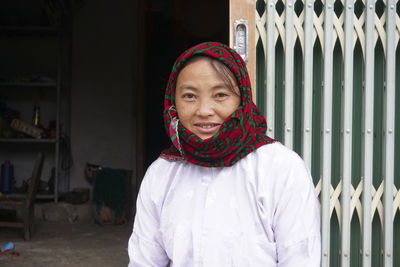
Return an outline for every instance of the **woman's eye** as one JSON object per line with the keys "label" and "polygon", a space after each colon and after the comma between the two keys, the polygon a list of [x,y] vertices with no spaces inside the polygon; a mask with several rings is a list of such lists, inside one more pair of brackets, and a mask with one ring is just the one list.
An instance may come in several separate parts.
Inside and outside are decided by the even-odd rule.
{"label": "woman's eye", "polygon": [[218,98],[226,98],[224,97],[228,96],[228,94],[220,92],[221,93],[217,93],[216,96]]}
{"label": "woman's eye", "polygon": [[184,94],[182,97],[185,99],[194,99],[195,97],[195,95],[194,94],[186,93],[188,94]]}

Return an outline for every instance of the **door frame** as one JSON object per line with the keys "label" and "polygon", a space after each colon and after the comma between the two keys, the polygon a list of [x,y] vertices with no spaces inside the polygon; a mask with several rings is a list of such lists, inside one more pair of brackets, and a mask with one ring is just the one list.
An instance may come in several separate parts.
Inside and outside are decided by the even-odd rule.
{"label": "door frame", "polygon": [[252,92],[253,102],[256,103],[256,76],[256,42],[255,38],[256,23],[255,19],[256,5],[256,1],[252,0],[229,0],[229,46],[234,49],[234,29],[235,21],[242,19],[247,21],[248,25],[248,58],[247,67],[252,87]]}

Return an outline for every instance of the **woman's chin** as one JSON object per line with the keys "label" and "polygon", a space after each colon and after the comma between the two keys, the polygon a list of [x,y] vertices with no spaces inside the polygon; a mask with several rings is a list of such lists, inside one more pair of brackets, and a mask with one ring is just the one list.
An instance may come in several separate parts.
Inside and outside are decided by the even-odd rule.
{"label": "woman's chin", "polygon": [[213,137],[216,133],[216,132],[214,133],[207,134],[195,133],[198,137],[204,141]]}

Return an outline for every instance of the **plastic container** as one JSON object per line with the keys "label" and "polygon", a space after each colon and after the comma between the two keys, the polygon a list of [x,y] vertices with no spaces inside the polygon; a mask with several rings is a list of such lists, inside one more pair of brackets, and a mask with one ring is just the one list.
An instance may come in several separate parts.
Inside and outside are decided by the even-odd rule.
{"label": "plastic container", "polygon": [[1,175],[0,180],[1,192],[4,193],[9,193],[12,191],[13,183],[14,171],[13,166],[8,159],[1,165]]}

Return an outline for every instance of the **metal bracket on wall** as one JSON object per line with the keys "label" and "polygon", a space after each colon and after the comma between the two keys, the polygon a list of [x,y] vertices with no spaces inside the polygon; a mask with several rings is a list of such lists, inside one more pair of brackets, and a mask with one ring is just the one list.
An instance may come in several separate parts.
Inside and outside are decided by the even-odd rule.
{"label": "metal bracket on wall", "polygon": [[236,51],[242,58],[245,62],[246,63],[248,62],[249,44],[249,42],[248,21],[243,19],[239,19],[241,20],[235,20],[234,25],[234,48]]}

